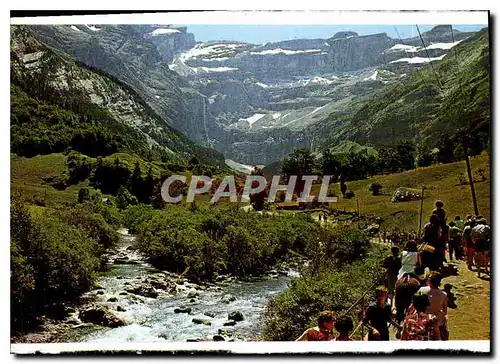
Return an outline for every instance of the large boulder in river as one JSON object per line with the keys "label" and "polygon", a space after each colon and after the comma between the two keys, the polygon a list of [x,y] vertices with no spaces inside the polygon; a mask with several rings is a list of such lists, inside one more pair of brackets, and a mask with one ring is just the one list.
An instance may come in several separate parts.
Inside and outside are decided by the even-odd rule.
{"label": "large boulder in river", "polygon": [[236,299],[233,295],[227,294],[221,299],[221,302],[227,304],[231,302],[234,302]]}
{"label": "large boulder in river", "polygon": [[192,309],[193,308],[187,307],[183,307],[179,308],[175,308],[174,310],[174,313],[189,313],[187,314],[191,313]]}
{"label": "large boulder in river", "polygon": [[192,321],[193,323],[198,324],[202,324],[207,326],[211,326],[211,321],[203,319],[195,318],[193,318]]}
{"label": "large boulder in river", "polygon": [[141,285],[143,286],[139,286],[131,288],[127,288],[126,290],[127,292],[146,297],[153,298],[157,298],[159,294],[156,291],[153,287],[149,286]]}
{"label": "large boulder in river", "polygon": [[229,313],[228,318],[229,320],[238,321],[243,321],[244,319],[244,318],[243,314],[239,311],[231,311],[233,312]]}
{"label": "large boulder in river", "polygon": [[199,292],[197,291],[193,288],[188,291],[187,296],[189,298],[195,298],[199,296]]}
{"label": "large boulder in river", "polygon": [[118,327],[126,325],[125,321],[119,317],[115,315],[107,309],[103,307],[97,307],[97,306],[85,310],[80,312],[78,318],[84,322],[88,322],[112,328]]}

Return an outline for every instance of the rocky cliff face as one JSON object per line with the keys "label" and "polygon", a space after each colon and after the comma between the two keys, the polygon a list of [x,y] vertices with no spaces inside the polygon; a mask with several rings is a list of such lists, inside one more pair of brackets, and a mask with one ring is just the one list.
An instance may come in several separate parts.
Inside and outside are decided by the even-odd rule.
{"label": "rocky cliff face", "polygon": [[[439,26],[422,34],[427,50],[423,47],[419,37],[402,40],[390,38],[384,33],[361,36],[351,31],[338,32],[328,39],[299,39],[258,45],[241,42],[218,42],[196,43],[186,28],[158,25],[110,26],[79,26],[42,26],[33,28],[43,40],[79,60],[110,73],[133,87],[166,122],[188,135],[192,140],[215,147],[229,158],[242,163],[264,164],[282,157],[298,146],[319,146],[327,133],[321,132],[321,123],[331,115],[335,115],[335,129],[344,130],[344,122],[354,110],[354,106],[367,100],[378,90],[408,77],[413,72],[431,62],[438,62],[457,45],[472,34],[454,31],[453,38],[449,26]],[[305,132],[310,129],[317,132]]]}
{"label": "rocky cliff face", "polygon": [[155,44],[160,55],[164,60],[168,62],[172,61],[175,54],[188,50],[194,47],[196,43],[193,33],[188,33],[186,27],[175,27],[158,25],[154,26],[146,26],[136,29],[142,33],[144,38],[150,40]]}
{"label": "rocky cliff face", "polygon": [[[57,53],[35,38],[33,32],[25,26],[11,26],[11,74],[17,85],[35,82],[54,89],[60,94],[64,94],[86,100],[90,104],[97,106],[108,113],[117,121],[136,131],[147,143],[149,148],[161,148],[181,159],[202,153],[201,158],[208,155],[217,157],[211,162],[223,161],[223,156],[213,151],[205,151],[169,125],[150,108],[133,89],[99,70],[91,68],[82,64],[77,64],[63,55]],[[91,55],[97,62],[102,62],[107,53],[96,52]],[[200,100],[205,96],[199,95]]]}
{"label": "rocky cliff face", "polygon": [[[203,95],[189,91],[185,92],[178,86],[183,86],[177,74],[171,71],[164,60],[168,55],[161,55],[154,40],[155,36],[151,36],[151,29],[143,26],[121,25],[100,25],[96,26],[78,25],[57,25],[53,26],[35,26],[29,27],[41,41],[71,56],[75,59],[90,66],[101,69],[126,83],[136,90],[147,102],[168,124],[181,131],[186,133],[189,138],[196,142],[207,144],[203,108],[198,105],[205,102]],[[166,49],[169,36],[160,33],[158,42]],[[174,47],[169,49],[173,52],[180,43],[173,41]],[[184,46],[190,46],[187,34]]]}
{"label": "rocky cliff face", "polygon": [[208,110],[215,120],[216,132],[208,132],[215,147],[224,152],[228,158],[245,163],[266,163],[287,154],[296,147],[320,145],[324,133],[304,132],[308,128],[320,130],[312,125],[319,124],[331,114],[336,115],[336,127],[342,128],[342,120],[349,117],[354,105],[370,98],[372,93],[392,83],[396,83],[430,62],[439,61],[455,46],[472,34],[455,31],[452,38],[449,26],[439,26],[422,34],[427,50],[423,46],[419,37],[403,40],[390,38],[384,33],[361,36],[354,32],[339,32],[327,39],[298,39],[259,45],[237,42],[218,42],[198,43],[194,48],[176,55],[169,66],[187,81],[190,86],[206,96],[209,103]]}

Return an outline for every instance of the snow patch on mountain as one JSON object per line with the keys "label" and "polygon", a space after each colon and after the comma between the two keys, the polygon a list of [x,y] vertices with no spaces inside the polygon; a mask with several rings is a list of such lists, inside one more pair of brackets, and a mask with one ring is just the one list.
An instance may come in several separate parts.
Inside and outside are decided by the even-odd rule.
{"label": "snow patch on mountain", "polygon": [[428,63],[434,61],[441,60],[447,55],[445,54],[441,55],[443,56],[437,57],[431,57],[429,58],[421,57],[403,58],[389,62],[391,63],[406,62],[411,64]]}
{"label": "snow patch on mountain", "polygon": [[250,174],[254,169],[254,167],[249,165],[242,164],[230,159],[225,159],[225,162],[229,167],[242,173]]}
{"label": "snow patch on mountain", "polygon": [[291,50],[278,48],[276,49],[266,50],[258,52],[251,52],[251,54],[256,55],[266,55],[284,53],[282,54],[288,55],[306,53],[322,53],[321,49],[301,50]]}
{"label": "snow patch on mountain", "polygon": [[204,73],[219,72],[223,72],[234,71],[238,70],[238,68],[226,67],[191,67],[194,69],[199,73]]}
{"label": "snow patch on mountain", "polygon": [[257,113],[248,118],[241,118],[237,121],[247,121],[250,125],[250,127],[257,121],[261,119],[262,118],[268,114],[263,114]]}
{"label": "snow patch on mountain", "polygon": [[329,104],[325,104],[327,105],[324,105],[313,110],[310,114],[311,115],[322,109]]}
{"label": "snow patch on mountain", "polygon": [[85,24],[85,26],[89,29],[93,31],[98,31],[102,29],[98,28],[97,28],[93,25],[89,25]]}
{"label": "snow patch on mountain", "polygon": [[[212,44],[200,43],[193,48],[186,52],[180,54],[179,58],[183,61],[193,58],[197,58],[201,56],[211,56],[211,59],[229,58],[224,56],[227,52],[243,46],[246,44],[244,43],[220,43]],[[219,55],[221,57],[216,57]]]}
{"label": "snow patch on mountain", "polygon": [[446,50],[450,49],[455,46],[462,42],[464,40],[459,40],[461,41],[446,43],[434,43],[428,46],[427,47],[428,51],[430,49],[442,49]]}
{"label": "snow patch on mountain", "polygon": [[375,81],[377,80],[378,70],[375,70],[375,71],[372,75],[368,77],[363,79],[363,81]]}
{"label": "snow patch on mountain", "polygon": [[150,33],[151,36],[157,36],[167,34],[172,34],[179,33],[181,32],[177,29],[171,29],[159,28]]}
{"label": "snow patch on mountain", "polygon": [[387,50],[390,51],[399,51],[414,52],[418,52],[419,48],[415,46],[408,45],[402,44],[397,44],[395,45],[389,49]]}

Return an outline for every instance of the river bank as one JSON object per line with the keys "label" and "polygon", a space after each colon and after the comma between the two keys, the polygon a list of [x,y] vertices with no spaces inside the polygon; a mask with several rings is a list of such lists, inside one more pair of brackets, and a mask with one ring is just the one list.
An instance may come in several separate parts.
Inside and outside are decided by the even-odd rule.
{"label": "river bank", "polygon": [[[134,249],[135,237],[125,229],[120,229],[120,243],[108,254],[109,270],[98,279],[93,289],[82,296],[78,301],[65,307],[66,316],[63,320],[45,319],[39,330],[21,336],[13,337],[12,341],[17,343],[74,342],[142,342],[220,340],[234,341],[245,340],[258,340],[262,326],[261,315],[269,298],[285,290],[291,277],[298,274],[294,269],[282,267],[271,271],[260,277],[237,278],[232,276],[218,276],[215,282],[206,282],[195,284],[178,274],[155,269]],[[291,264],[296,270],[297,262]]]}

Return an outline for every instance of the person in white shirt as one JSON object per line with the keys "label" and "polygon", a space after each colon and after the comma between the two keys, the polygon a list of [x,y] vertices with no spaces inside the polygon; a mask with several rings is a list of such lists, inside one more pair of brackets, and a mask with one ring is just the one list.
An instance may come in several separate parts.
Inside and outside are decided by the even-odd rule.
{"label": "person in white shirt", "polygon": [[422,263],[421,262],[419,252],[418,254],[417,243],[413,240],[409,240],[406,244],[405,248],[402,253],[401,258],[401,267],[398,274],[398,279],[402,278],[404,275],[408,274],[415,275],[415,269],[418,265],[420,267]]}

